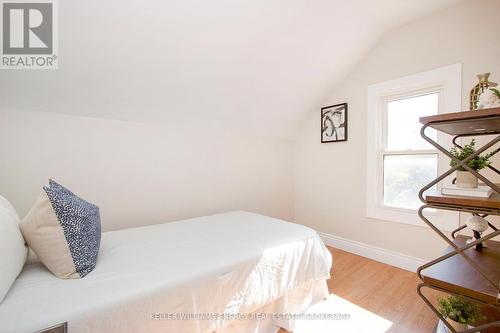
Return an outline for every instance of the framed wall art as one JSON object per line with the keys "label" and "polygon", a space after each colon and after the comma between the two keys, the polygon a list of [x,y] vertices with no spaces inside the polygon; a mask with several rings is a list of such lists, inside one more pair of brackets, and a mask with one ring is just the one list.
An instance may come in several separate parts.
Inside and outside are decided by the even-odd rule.
{"label": "framed wall art", "polygon": [[335,105],[321,108],[321,142],[323,143],[336,142],[347,141],[348,133],[348,107],[347,103],[343,103]]}

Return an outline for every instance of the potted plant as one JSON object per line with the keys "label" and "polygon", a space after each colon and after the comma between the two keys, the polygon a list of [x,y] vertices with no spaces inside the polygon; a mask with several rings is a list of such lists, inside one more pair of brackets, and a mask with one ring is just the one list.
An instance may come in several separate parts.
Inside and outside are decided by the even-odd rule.
{"label": "potted plant", "polygon": [[[456,183],[457,187],[466,188],[477,188],[478,184],[478,178],[463,167],[458,167],[457,172]],[[500,150],[497,149],[485,155],[479,155],[475,157],[467,162],[467,166],[475,170],[480,170],[489,166],[491,163],[489,159],[496,153]],[[475,139],[472,139],[470,143],[466,145],[461,149],[455,146],[451,148],[450,153],[456,158],[461,161],[465,159],[474,153],[475,153]],[[455,160],[450,161],[450,166],[454,167],[458,164]]]}
{"label": "potted plant", "polygon": [[481,308],[476,303],[469,301],[462,297],[450,295],[450,296],[438,299],[439,307],[439,311],[442,316],[446,318],[448,323],[458,332],[466,329],[476,322],[484,318],[481,313]]}

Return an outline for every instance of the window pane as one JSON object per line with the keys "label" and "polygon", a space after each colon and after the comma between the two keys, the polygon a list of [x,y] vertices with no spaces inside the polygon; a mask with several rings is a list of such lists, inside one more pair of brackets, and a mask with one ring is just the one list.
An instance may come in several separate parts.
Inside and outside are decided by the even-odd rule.
{"label": "window pane", "polygon": [[[433,149],[433,147],[420,137],[420,131],[421,125],[418,118],[425,116],[434,115],[438,113],[438,93],[432,93],[432,94],[390,101],[387,104],[387,150],[405,150],[410,149],[414,150],[423,149]],[[425,131],[432,139],[436,140],[436,130],[429,129]]]}
{"label": "window pane", "polygon": [[437,154],[427,154],[423,155],[388,155],[384,156],[384,205],[389,206],[403,208],[414,209],[419,208],[422,204],[418,197],[418,193],[421,188],[437,177]]}

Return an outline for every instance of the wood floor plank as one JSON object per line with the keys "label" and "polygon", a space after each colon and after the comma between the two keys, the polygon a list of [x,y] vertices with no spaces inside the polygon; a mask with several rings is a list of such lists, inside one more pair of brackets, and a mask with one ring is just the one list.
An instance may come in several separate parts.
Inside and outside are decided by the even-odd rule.
{"label": "wood floor plank", "polygon": [[[328,247],[334,257],[334,262],[331,274],[332,278],[328,282],[329,292],[357,305],[393,323],[387,332],[402,333],[431,333],[438,319],[434,314],[417,295],[416,288],[420,281],[415,273],[414,273],[333,248]],[[433,299],[438,294],[433,292],[428,298]],[[287,333],[284,329],[277,333]]]}

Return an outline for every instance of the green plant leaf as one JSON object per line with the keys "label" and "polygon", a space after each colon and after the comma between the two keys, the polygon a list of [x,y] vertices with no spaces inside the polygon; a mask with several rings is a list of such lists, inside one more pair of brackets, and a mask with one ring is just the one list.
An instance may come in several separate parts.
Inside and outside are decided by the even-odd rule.
{"label": "green plant leaf", "polygon": [[[491,165],[490,158],[500,150],[499,148],[485,155],[479,155],[475,157],[467,162],[467,166],[475,170],[480,170],[487,167]],[[450,153],[456,158],[461,161],[465,159],[470,156],[476,152],[475,147],[475,139],[472,139],[470,143],[465,145],[461,148],[455,146],[450,149]],[[454,167],[458,164],[456,161],[452,160],[450,162],[450,166]],[[461,171],[466,171],[466,168],[460,167],[457,169]]]}
{"label": "green plant leaf", "polygon": [[462,324],[473,324],[478,321],[485,318],[484,317],[481,312],[479,305],[464,298],[459,296],[454,296],[452,295],[445,298],[438,298],[439,312],[445,317],[453,320]]}

